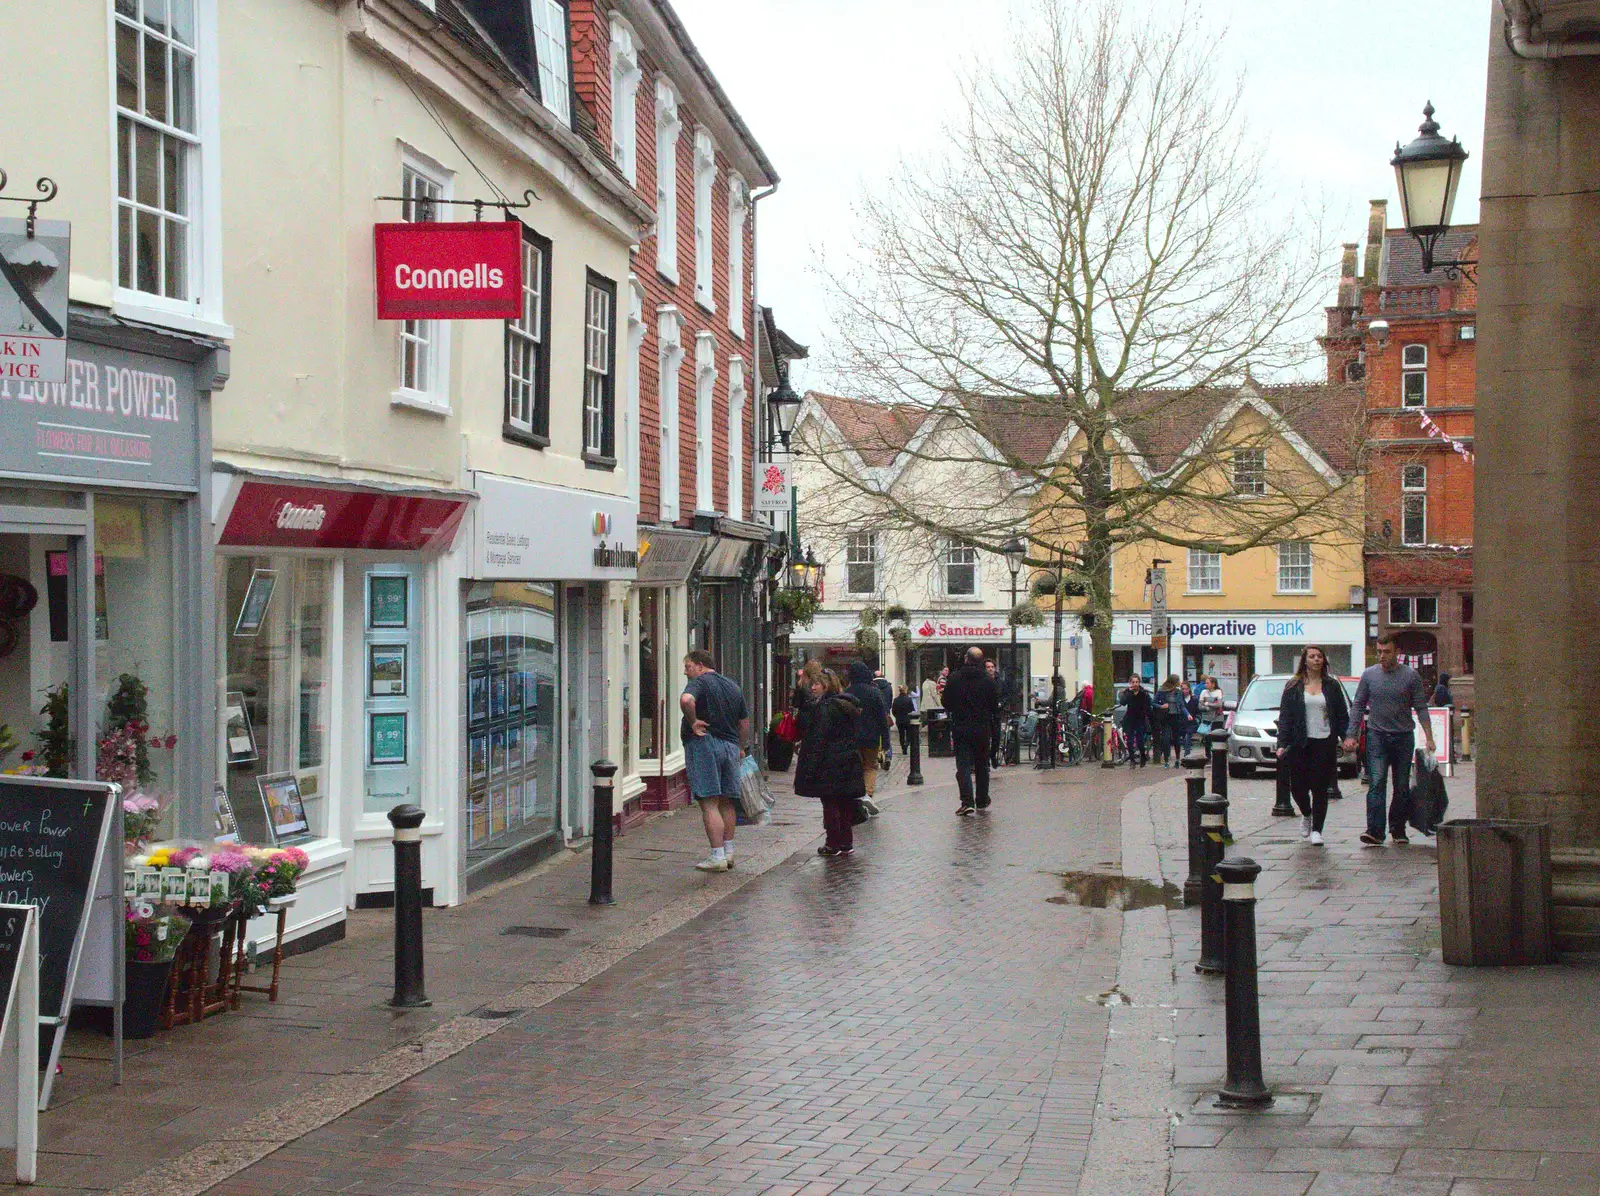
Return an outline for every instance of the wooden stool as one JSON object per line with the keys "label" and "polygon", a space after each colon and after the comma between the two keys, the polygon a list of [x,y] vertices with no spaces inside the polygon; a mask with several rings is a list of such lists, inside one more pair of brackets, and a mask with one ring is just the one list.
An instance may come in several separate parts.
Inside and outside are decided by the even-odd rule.
{"label": "wooden stool", "polygon": [[236,954],[232,980],[232,1008],[237,1009],[239,1005],[239,994],[244,991],[266,994],[272,1003],[277,1001],[288,909],[295,903],[296,895],[269,899],[269,909],[276,909],[276,933],[272,959],[272,974],[270,983],[266,985],[250,985],[242,983],[246,962],[246,940],[245,927],[241,925],[235,948]]}
{"label": "wooden stool", "polygon": [[[237,942],[242,939],[242,919],[238,907],[222,913],[214,912],[195,919],[178,951],[171,975],[162,1018],[163,1027],[169,1029],[181,1025],[197,1023],[207,1016],[230,1009],[230,990],[235,981],[233,962]],[[218,963],[218,979],[213,983],[209,979],[212,939],[220,924],[223,941]]]}

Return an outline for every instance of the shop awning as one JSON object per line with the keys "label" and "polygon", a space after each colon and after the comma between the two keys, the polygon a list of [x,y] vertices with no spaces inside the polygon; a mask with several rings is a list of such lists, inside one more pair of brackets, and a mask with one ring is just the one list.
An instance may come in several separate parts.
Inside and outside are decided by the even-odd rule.
{"label": "shop awning", "polygon": [[220,546],[424,551],[448,549],[474,495],[466,491],[384,487],[379,485],[229,473],[216,474],[218,541]]}

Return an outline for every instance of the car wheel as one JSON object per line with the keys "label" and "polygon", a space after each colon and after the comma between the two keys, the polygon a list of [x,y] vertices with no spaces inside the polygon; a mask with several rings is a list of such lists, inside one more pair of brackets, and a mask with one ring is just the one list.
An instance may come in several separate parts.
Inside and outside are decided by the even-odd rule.
{"label": "car wheel", "polygon": [[1255,766],[1251,765],[1230,763],[1228,767],[1229,777],[1236,779],[1247,779],[1253,777],[1256,772]]}

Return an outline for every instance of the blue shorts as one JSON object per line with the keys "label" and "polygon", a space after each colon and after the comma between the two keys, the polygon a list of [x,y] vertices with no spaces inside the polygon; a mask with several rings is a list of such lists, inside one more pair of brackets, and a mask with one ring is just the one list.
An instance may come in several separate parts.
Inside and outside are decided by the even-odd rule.
{"label": "blue shorts", "polygon": [[692,795],[696,800],[722,797],[737,799],[740,791],[739,775],[740,747],[734,743],[708,734],[688,738],[684,745],[688,779]]}

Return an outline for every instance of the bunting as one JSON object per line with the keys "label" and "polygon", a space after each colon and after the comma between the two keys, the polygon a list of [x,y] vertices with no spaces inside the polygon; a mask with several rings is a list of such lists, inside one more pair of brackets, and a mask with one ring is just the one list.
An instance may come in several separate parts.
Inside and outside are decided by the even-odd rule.
{"label": "bunting", "polygon": [[1450,436],[1424,411],[1419,411],[1419,420],[1424,431],[1431,437],[1444,443],[1469,463],[1474,462],[1474,453],[1465,443]]}

